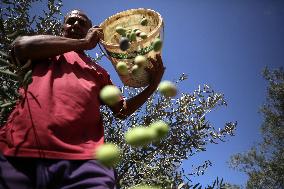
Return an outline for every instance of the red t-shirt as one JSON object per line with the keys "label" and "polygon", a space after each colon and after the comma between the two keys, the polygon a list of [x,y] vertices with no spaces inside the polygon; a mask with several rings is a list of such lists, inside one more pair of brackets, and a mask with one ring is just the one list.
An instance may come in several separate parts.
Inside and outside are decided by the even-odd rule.
{"label": "red t-shirt", "polygon": [[62,55],[43,61],[36,63],[33,69],[33,81],[29,86],[26,95],[22,89],[21,94],[24,98],[19,102],[7,121],[7,124],[0,129],[0,150],[4,155],[9,156],[34,157],[62,159],[90,159],[95,148],[104,142],[104,131],[99,108],[101,104],[99,97],[99,92],[102,87],[106,85],[112,84],[108,73],[102,68],[85,55],[74,52],[69,52]]}

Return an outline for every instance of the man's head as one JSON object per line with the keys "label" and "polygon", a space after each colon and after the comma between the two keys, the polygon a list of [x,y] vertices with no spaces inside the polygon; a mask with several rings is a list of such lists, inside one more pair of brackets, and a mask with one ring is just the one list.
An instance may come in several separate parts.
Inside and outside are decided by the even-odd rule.
{"label": "man's head", "polygon": [[77,39],[80,39],[85,37],[89,29],[92,27],[92,23],[85,13],[79,10],[73,10],[69,12],[68,12],[64,18],[63,28],[63,36],[65,37]]}

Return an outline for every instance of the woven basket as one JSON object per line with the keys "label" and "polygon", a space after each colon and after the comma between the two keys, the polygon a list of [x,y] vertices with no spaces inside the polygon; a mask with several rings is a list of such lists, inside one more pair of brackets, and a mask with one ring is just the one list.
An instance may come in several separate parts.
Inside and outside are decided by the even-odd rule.
{"label": "woven basket", "polygon": [[[103,47],[106,52],[107,56],[112,63],[120,78],[124,85],[132,87],[143,87],[149,85],[149,75],[144,69],[140,72],[134,76],[130,71],[134,63],[134,58],[138,55],[142,55],[146,57],[155,59],[156,54],[162,51],[156,52],[154,51],[152,42],[158,37],[163,39],[163,29],[164,27],[163,20],[160,14],[154,11],[149,9],[140,8],[138,9],[132,9],[121,12],[114,15],[110,17],[100,24],[100,26],[104,32],[104,40],[101,40],[100,43]],[[149,36],[145,39],[138,38],[138,40],[134,42],[131,42],[130,48],[126,51],[122,51],[119,47],[119,43],[120,35],[116,31],[116,26],[121,26],[127,29],[133,29],[137,28]],[[121,61],[125,62],[128,66],[129,71],[129,75],[120,75],[116,68],[117,63]],[[142,26],[140,22],[143,17],[148,19],[148,23],[146,26]],[[153,67],[149,60],[147,67]]]}

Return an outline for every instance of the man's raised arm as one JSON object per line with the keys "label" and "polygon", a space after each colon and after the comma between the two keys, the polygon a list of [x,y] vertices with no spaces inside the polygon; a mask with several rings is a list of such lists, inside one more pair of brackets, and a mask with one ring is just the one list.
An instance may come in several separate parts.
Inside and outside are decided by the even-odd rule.
{"label": "man's raised arm", "polygon": [[131,115],[133,113],[145,103],[150,96],[154,93],[158,86],[163,76],[165,68],[164,68],[162,60],[160,54],[156,56],[157,61],[151,60],[153,66],[151,69],[147,70],[150,76],[150,79],[149,86],[145,88],[142,92],[135,96],[131,98],[124,101],[122,106],[122,104],[121,103],[116,105],[112,107],[110,107],[114,113],[115,116],[119,118],[124,119]]}
{"label": "man's raised arm", "polygon": [[19,62],[24,62],[29,59],[34,60],[43,59],[51,57],[71,51],[81,51],[91,49],[95,47],[98,43],[101,29],[99,28],[90,28],[85,38],[79,39],[74,39],[65,37],[48,35],[23,36],[16,39],[12,44],[12,50],[14,51],[14,55],[21,61]]}

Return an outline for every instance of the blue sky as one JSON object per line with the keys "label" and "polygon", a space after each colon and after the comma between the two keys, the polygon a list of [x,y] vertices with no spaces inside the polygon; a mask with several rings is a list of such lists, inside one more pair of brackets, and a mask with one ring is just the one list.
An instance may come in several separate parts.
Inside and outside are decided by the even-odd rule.
{"label": "blue sky", "polygon": [[[205,185],[211,182],[216,176],[223,177],[225,181],[236,184],[244,184],[247,179],[246,175],[228,168],[227,162],[233,153],[243,152],[260,140],[259,128],[262,121],[262,116],[258,111],[261,105],[265,102],[266,84],[260,73],[264,67],[275,68],[283,65],[284,55],[284,1],[278,0],[155,0],[148,1],[144,0],[86,0],[82,1],[78,0],[69,1],[63,0],[63,14],[74,8],[84,10],[95,24],[99,24],[108,17],[118,12],[133,8],[149,8],[161,13],[165,23],[165,34],[163,50],[163,58],[166,69],[163,79],[172,80],[177,78],[183,73],[188,74],[190,78],[179,86],[181,92],[191,92],[201,84],[208,84],[217,91],[224,93],[228,103],[227,107],[211,112],[208,118],[216,127],[222,127],[225,122],[238,121],[236,136],[226,138],[227,142],[216,145],[209,145],[206,152],[201,153],[189,160],[184,162],[183,167],[190,170],[192,163],[196,165],[208,159],[213,163],[204,176],[194,178],[195,182],[200,182]],[[103,67],[109,71],[115,84],[122,85],[110,62],[105,58],[100,62]],[[96,49],[89,52],[92,56],[100,49]]]}

